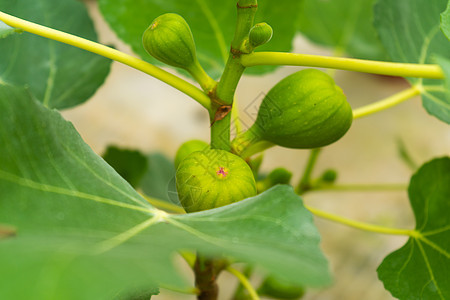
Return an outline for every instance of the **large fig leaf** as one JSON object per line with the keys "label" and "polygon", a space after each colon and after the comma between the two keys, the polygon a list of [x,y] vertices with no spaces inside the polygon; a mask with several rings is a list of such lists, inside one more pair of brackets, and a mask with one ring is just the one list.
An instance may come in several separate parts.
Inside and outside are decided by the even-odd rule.
{"label": "large fig leaf", "polygon": [[[110,60],[74,47],[50,40],[28,33],[10,35],[6,38],[0,40],[0,84],[6,83],[15,85],[26,86],[33,95],[46,106],[60,109],[75,106],[88,100],[103,83],[110,70]],[[0,0],[0,11],[19,17],[23,19],[96,41],[97,37],[93,24],[83,4],[75,0]]]}
{"label": "large fig leaf", "polygon": [[412,178],[408,190],[411,205],[413,209],[416,221],[416,236],[410,238],[404,246],[386,257],[378,269],[378,274],[386,289],[390,291],[394,297],[407,300],[412,299],[450,299],[450,186],[450,157],[436,159],[422,166]]}
{"label": "large fig leaf", "polygon": [[[378,0],[375,9],[375,26],[385,47],[393,61],[401,62],[427,64],[432,63],[436,63],[435,58],[438,55],[446,59],[450,59],[450,42],[440,29],[440,15],[446,8],[447,4],[447,0],[398,0],[394,1],[388,0]],[[446,123],[450,123],[450,98],[446,97],[447,88],[443,80],[412,78],[408,78],[410,83],[419,87],[422,91],[422,95],[423,105],[428,112]]]}
{"label": "large fig leaf", "polygon": [[303,0],[301,6],[299,21],[299,28],[302,34],[312,41],[319,44],[334,48],[336,53],[345,53],[356,58],[383,60],[387,59],[385,50],[382,45],[372,24],[373,16],[373,6],[376,0],[334,0],[330,1],[316,0]]}
{"label": "large fig leaf", "polygon": [[71,124],[63,119],[57,111],[50,110],[30,97],[28,91],[7,85],[1,85],[0,91],[0,299],[68,299],[113,299],[121,295],[132,295],[154,291],[158,284],[186,286],[173,264],[173,257],[178,249],[198,250],[206,255],[224,255],[236,260],[257,264],[269,273],[299,285],[321,286],[330,282],[327,262],[319,247],[320,238],[311,216],[290,186],[278,186],[260,195],[231,205],[208,211],[185,215],[169,215],[151,206],[102,159],[95,154],[82,140]]}
{"label": "large fig leaf", "polygon": [[[220,76],[227,59],[235,28],[236,16],[236,1],[196,0],[168,0],[164,1],[152,0],[99,0],[100,9],[110,26],[122,40],[131,46],[134,52],[150,62],[160,64],[146,52],[142,45],[142,35],[147,28],[155,18],[162,14],[170,12],[179,14],[186,19],[192,31],[196,43],[197,53],[200,62],[207,72],[216,79]],[[295,35],[300,1],[294,0],[280,0],[276,1],[259,1],[256,22],[266,21],[275,29],[272,41],[257,50],[288,51],[292,48],[292,41]],[[273,70],[273,67],[258,67],[248,69],[249,73],[258,74]]]}

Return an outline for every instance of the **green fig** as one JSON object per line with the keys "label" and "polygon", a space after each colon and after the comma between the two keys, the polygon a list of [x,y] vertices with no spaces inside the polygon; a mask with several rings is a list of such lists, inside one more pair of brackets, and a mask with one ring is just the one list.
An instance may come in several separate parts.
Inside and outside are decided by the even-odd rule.
{"label": "green fig", "polygon": [[273,170],[264,178],[264,179],[257,182],[257,189],[258,193],[261,193],[270,188],[278,184],[289,184],[292,177],[292,172],[289,171],[284,168],[277,168]]}
{"label": "green fig", "polygon": [[324,171],[320,177],[320,181],[324,183],[331,184],[335,182],[337,178],[338,175],[336,170],[332,169],[328,169]]}
{"label": "green fig", "polygon": [[180,15],[172,13],[166,13],[156,18],[143,34],[143,43],[144,47],[148,53],[160,61],[172,66],[184,69],[190,73],[206,92],[211,92],[217,83],[207,74],[200,64],[197,58],[195,44],[192,33],[188,24]]}
{"label": "green fig", "polygon": [[250,146],[260,141],[267,141],[286,148],[309,149],[326,146],[340,139],[349,129],[353,119],[352,110],[344,94],[331,77],[324,72],[314,69],[305,69],[288,76],[275,85],[264,98],[258,112],[256,120],[250,129],[236,138],[232,144],[233,151],[238,154]]}
{"label": "green fig", "polygon": [[185,69],[190,69],[197,62],[195,45],[192,33],[188,24],[180,15],[172,13],[166,13],[156,18],[144,33],[143,38],[143,43],[144,47],[148,53],[157,59],[169,65]]}
{"label": "green fig", "polygon": [[191,68],[197,61],[194,38],[187,22],[179,15],[171,13],[167,13],[156,18],[150,25],[144,33],[143,38],[144,49],[152,56],[160,61],[172,66],[185,69]]}
{"label": "green fig", "polygon": [[192,153],[194,152],[206,150],[211,146],[209,144],[201,140],[191,140],[182,144],[176,153],[174,162],[175,166],[177,169],[182,160]]}
{"label": "green fig", "polygon": [[255,48],[269,42],[272,37],[273,33],[273,30],[271,26],[264,22],[263,22],[255,25],[254,25],[250,31],[249,36],[249,42],[252,47]]}
{"label": "green fig", "polygon": [[193,152],[180,163],[176,173],[176,183],[179,199],[186,212],[192,212],[201,211],[218,207],[233,203],[256,195],[256,185],[252,171],[246,162],[239,157],[224,150],[212,149],[208,150]]}
{"label": "green fig", "polygon": [[273,277],[267,277],[258,289],[258,293],[259,295],[277,299],[287,299],[291,300],[298,299],[302,298],[305,292],[303,287],[291,284],[275,278]]}

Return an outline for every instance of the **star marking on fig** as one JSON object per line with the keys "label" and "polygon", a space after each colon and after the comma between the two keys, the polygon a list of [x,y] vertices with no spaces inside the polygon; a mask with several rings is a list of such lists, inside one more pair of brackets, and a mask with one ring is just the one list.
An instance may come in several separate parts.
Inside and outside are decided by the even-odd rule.
{"label": "star marking on fig", "polygon": [[156,21],[151,24],[151,28],[152,30],[156,28],[158,26],[159,22],[157,21]]}
{"label": "star marking on fig", "polygon": [[216,174],[221,178],[225,178],[228,174],[228,173],[225,169],[224,167],[220,167],[218,171],[216,171]]}

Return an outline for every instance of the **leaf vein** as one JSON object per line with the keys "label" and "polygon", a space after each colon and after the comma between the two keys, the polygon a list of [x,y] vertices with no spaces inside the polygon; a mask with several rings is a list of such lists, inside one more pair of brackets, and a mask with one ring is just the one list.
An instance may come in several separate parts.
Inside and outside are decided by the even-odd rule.
{"label": "leaf vein", "polygon": [[[429,273],[430,277],[434,284],[439,295],[442,300],[445,300],[439,287],[435,279],[434,274],[432,270],[427,256],[419,240],[417,240],[417,243],[422,255],[424,259],[425,264]],[[428,285],[428,284],[429,283],[425,284]]]}
{"label": "leaf vein", "polygon": [[156,210],[137,206],[107,198],[69,189],[44,184],[28,179],[22,178],[10,173],[0,169],[0,179],[14,183],[23,186],[37,190],[63,195],[94,201],[100,203],[121,207],[143,212],[150,213],[154,213]]}

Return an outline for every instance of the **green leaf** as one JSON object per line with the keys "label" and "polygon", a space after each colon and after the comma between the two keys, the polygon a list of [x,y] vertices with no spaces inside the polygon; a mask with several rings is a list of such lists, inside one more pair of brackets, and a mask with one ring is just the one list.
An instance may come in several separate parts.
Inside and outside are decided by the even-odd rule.
{"label": "green leaf", "polygon": [[174,204],[181,206],[176,192],[175,175],[176,172],[174,163],[161,153],[152,153],[147,156],[147,170],[141,182],[140,187],[146,195],[155,198]]}
{"label": "green leaf", "polygon": [[[189,24],[196,42],[197,54],[200,62],[207,72],[214,78],[220,77],[227,58],[234,33],[236,18],[236,1],[196,0],[169,0],[165,1],[149,0],[99,0],[101,12],[111,27],[121,39],[132,47],[133,51],[144,59],[156,64],[161,64],[146,53],[142,45],[142,34],[156,17],[167,12],[180,14]],[[296,0],[280,0],[276,1],[260,1],[255,23],[264,21],[270,24],[274,30],[274,36],[268,44],[258,48],[258,50],[289,51],[292,47],[292,41],[295,35],[298,11],[300,2]],[[262,68],[249,68],[248,73],[259,74],[273,70],[273,67],[264,67]]]}
{"label": "green leaf", "polygon": [[147,170],[147,158],[142,154],[138,151],[134,150],[123,149],[113,146],[109,146],[106,151],[103,155],[103,159],[111,166],[129,183],[134,187],[138,187],[140,182]]}
{"label": "green leaf", "polygon": [[31,98],[26,90],[3,84],[0,88],[0,190],[0,278],[8,278],[0,281],[0,299],[35,299],[39,300],[68,299],[112,299],[121,295],[132,295],[155,290],[157,284],[186,286],[172,262],[177,249],[197,250],[207,255],[225,255],[236,260],[255,263],[271,274],[297,284],[308,286],[321,286],[329,283],[330,279],[327,262],[319,247],[320,238],[311,216],[290,186],[278,186],[256,197],[247,199],[235,204],[204,212],[186,215],[170,215],[152,207],[124,180],[86,145],[70,123],[64,120],[56,110],[50,110]]}
{"label": "green leaf", "polygon": [[[437,55],[436,60],[438,64],[439,64],[443,71],[446,79],[445,78],[444,86],[443,84],[444,89],[442,92],[442,97],[446,99],[448,104],[450,104],[450,59],[445,58]],[[446,113],[446,118],[450,120],[450,108],[446,109],[448,110],[443,111],[443,113]]]}
{"label": "green leaf", "polygon": [[415,214],[417,235],[410,238],[404,246],[386,257],[378,269],[378,276],[392,295],[400,299],[450,299],[450,214],[450,184],[450,157],[436,159],[422,166],[412,178],[408,191],[411,205]]}
{"label": "green leaf", "polygon": [[386,53],[378,37],[372,23],[373,15],[373,5],[376,0],[335,0],[331,1],[315,0],[302,0],[299,22],[299,28],[302,34],[312,41],[319,44],[334,48],[336,53],[346,53],[351,56],[356,58],[382,60],[386,59]]}
{"label": "green leaf", "polygon": [[[445,10],[447,4],[447,0],[398,0],[394,1],[388,0],[379,0],[375,6],[375,26],[378,31],[382,42],[387,50],[393,61],[400,62],[427,64],[435,63],[435,57],[439,55],[446,59],[450,59],[450,42],[444,35],[440,29],[440,13]],[[410,83],[419,87],[422,91],[422,95],[423,105],[428,112],[446,123],[450,123],[450,101],[445,94],[445,84],[443,80],[408,78]]]}
{"label": "green leaf", "polygon": [[[20,35],[13,35],[0,41],[1,54],[0,59],[0,82],[28,87],[31,93],[46,106],[60,109],[75,106],[84,102],[90,98],[104,81],[109,72],[110,66],[110,61],[102,57],[68,45],[53,41],[28,33],[24,33]],[[83,37],[90,40],[96,41],[97,37],[91,20],[83,4],[75,0],[60,0],[56,2],[52,0],[0,0],[0,11],[43,25]]]}
{"label": "green leaf", "polygon": [[450,40],[450,0],[447,6],[447,8],[441,15],[441,29],[448,39]]}
{"label": "green leaf", "polygon": [[0,21],[0,39],[8,36],[17,32],[19,31],[5,24],[4,22]]}

